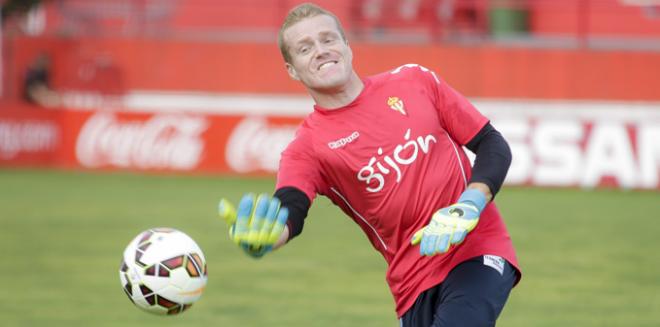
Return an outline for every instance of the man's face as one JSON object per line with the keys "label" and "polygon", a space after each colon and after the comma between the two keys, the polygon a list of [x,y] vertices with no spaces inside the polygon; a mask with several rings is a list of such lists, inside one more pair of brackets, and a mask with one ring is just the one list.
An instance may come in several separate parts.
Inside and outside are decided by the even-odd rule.
{"label": "man's face", "polygon": [[307,88],[318,91],[328,91],[334,89],[339,89],[349,81],[352,73],[352,51],[341,35],[333,18],[327,15],[318,15],[301,21],[293,25],[284,31],[283,38],[291,57],[291,62],[285,64],[291,77],[302,82]]}

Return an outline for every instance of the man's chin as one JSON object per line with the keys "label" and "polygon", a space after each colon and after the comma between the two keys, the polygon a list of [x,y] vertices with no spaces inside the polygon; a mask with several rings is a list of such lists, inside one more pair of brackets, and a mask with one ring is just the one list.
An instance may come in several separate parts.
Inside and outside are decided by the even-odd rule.
{"label": "man's chin", "polygon": [[316,85],[318,86],[312,88],[315,92],[319,93],[328,94],[336,93],[340,92],[343,88],[343,84],[326,84],[324,85]]}
{"label": "man's chin", "polygon": [[340,89],[347,83],[346,80],[339,78],[336,76],[330,76],[316,81],[313,86],[314,89],[319,90],[331,91]]}

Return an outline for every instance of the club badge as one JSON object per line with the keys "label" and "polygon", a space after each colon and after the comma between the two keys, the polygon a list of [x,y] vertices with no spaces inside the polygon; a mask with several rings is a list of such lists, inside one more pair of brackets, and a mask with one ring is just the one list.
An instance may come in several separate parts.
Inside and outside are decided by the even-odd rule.
{"label": "club badge", "polygon": [[407,116],[407,114],[405,110],[403,101],[397,97],[389,97],[387,103],[390,108],[402,114],[403,115]]}

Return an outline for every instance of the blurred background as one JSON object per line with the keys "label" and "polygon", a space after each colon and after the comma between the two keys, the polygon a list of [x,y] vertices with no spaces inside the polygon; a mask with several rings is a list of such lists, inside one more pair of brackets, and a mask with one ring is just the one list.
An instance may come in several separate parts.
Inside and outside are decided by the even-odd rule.
{"label": "blurred background", "polygon": [[[244,191],[271,192],[280,154],[313,104],[302,86],[288,78],[275,39],[286,12],[302,0],[0,0],[0,246],[3,250],[2,280],[14,279],[0,307],[4,326],[137,325],[196,323],[253,326],[394,326],[398,324],[384,279],[384,263],[355,226],[324,199],[317,200],[301,238],[259,263],[246,258],[225,238],[226,228],[215,217],[216,200],[223,195],[237,201]],[[343,24],[355,54],[354,67],[364,77],[414,62],[433,70],[484,112],[509,141],[514,159],[498,202],[518,251],[525,275],[502,315],[502,326],[656,326],[660,324],[660,265],[658,260],[660,196],[660,0],[319,0],[315,2],[336,14]],[[123,247],[142,229],[166,225],[182,229],[198,241],[209,259],[209,289],[194,309],[171,321],[148,316],[130,307],[121,290],[116,272]]]}

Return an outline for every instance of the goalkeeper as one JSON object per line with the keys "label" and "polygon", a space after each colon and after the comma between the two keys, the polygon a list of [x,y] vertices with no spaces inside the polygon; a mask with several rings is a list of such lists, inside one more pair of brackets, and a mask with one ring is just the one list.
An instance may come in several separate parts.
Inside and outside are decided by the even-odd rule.
{"label": "goalkeeper", "polygon": [[[220,201],[219,212],[230,224],[230,238],[251,256],[260,257],[285,244],[301,233],[308,210],[317,195],[326,196],[361,227],[375,249],[381,253],[388,265],[386,279],[396,303],[396,311],[402,326],[493,326],[520,274],[513,246],[500,214],[492,200],[500,188],[510,165],[511,154],[505,139],[474,106],[433,72],[421,66],[410,64],[373,76],[360,78],[352,67],[353,54],[340,23],[333,14],[312,4],[302,4],[289,12],[280,31],[278,42],[290,77],[301,82],[315,101],[314,111],[305,118],[295,137],[282,154],[274,196],[245,195],[236,209],[226,200]],[[477,155],[472,168],[463,146]]]}

